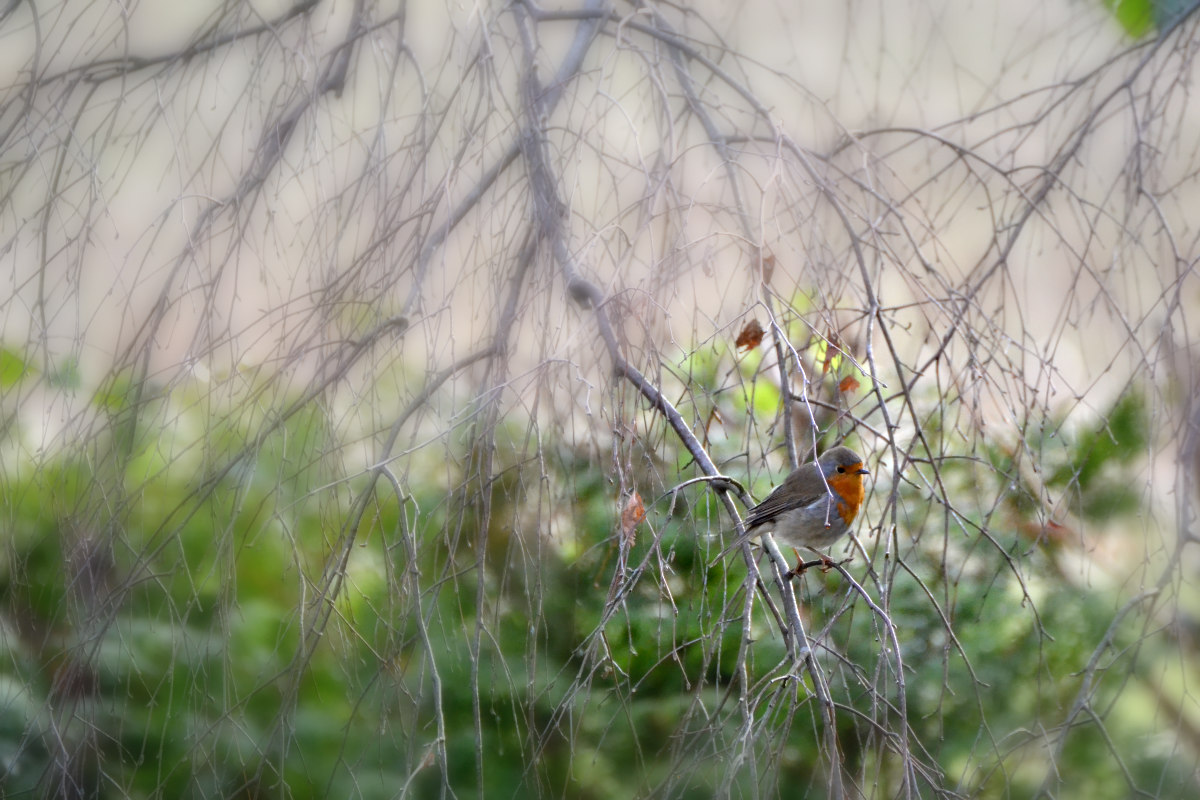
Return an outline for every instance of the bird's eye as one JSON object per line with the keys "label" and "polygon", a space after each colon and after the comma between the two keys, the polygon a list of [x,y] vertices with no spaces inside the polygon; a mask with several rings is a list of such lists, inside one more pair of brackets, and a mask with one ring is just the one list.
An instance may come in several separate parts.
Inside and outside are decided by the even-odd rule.
{"label": "bird's eye", "polygon": [[845,469],[842,465],[837,467],[837,472],[841,473],[845,473]]}

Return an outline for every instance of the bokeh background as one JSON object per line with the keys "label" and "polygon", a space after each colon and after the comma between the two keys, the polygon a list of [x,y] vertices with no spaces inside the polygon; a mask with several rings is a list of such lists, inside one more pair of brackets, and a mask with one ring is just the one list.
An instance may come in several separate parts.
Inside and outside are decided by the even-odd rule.
{"label": "bokeh background", "polygon": [[[1200,19],[1183,0],[633,3],[233,2],[13,3],[0,7],[0,795],[15,797],[1190,797],[1198,791],[1196,504],[1200,480],[1196,313],[1198,117],[1190,102]],[[793,554],[738,541],[739,515],[798,463],[841,441],[868,455],[868,502],[836,570],[783,580]]]}

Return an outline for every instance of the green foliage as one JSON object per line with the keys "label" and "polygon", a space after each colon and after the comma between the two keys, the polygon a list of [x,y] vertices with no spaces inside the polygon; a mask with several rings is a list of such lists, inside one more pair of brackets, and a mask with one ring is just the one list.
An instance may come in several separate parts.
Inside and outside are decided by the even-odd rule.
{"label": "green foliage", "polygon": [[[320,704],[327,716],[306,735],[272,735],[273,725],[302,730],[301,717],[285,719],[287,678],[299,647],[307,555],[320,564],[326,539],[313,500],[302,492],[322,477],[307,448],[324,446],[320,414],[301,413],[282,423],[253,450],[233,451],[205,435],[208,421],[143,396],[130,382],[117,380],[96,396],[96,407],[113,421],[110,435],[37,461],[26,456],[4,474],[5,528],[13,533],[0,553],[0,605],[6,625],[2,640],[10,656],[0,668],[0,681],[25,688],[0,710],[0,751],[6,755],[0,779],[8,797],[56,774],[50,758],[57,730],[81,755],[84,774],[105,774],[106,796],[232,797],[239,787],[274,779],[264,761],[312,763],[346,742],[339,728],[353,713],[328,701],[345,695],[345,679],[321,686],[318,679],[329,674],[329,656],[314,661],[299,694],[327,695]],[[76,710],[55,725],[51,722],[73,704]],[[110,734],[88,744],[95,729]]]}
{"label": "green foliage", "polygon": [[1052,472],[1046,483],[1053,488],[1066,489],[1078,495],[1081,513],[1087,518],[1099,520],[1136,512],[1141,502],[1137,487],[1128,477],[1130,465],[1145,454],[1149,445],[1150,433],[1144,399],[1139,393],[1131,392],[1121,396],[1105,418],[1092,427],[1079,432],[1067,462],[1060,465]]}
{"label": "green foliage", "polygon": [[[344,480],[334,459],[338,437],[319,405],[213,409],[181,388],[166,398],[116,380],[95,401],[113,425],[87,447],[19,462],[3,474],[7,541],[0,553],[0,779],[5,794],[32,793],[54,773],[58,741],[82,757],[76,775],[104,797],[395,797],[404,786],[415,797],[560,796],[582,798],[780,794],[823,786],[822,718],[805,676],[798,681],[774,621],[759,601],[746,619],[746,568],[713,532],[725,524],[706,486],[689,487],[668,512],[666,488],[691,475],[686,456],[663,477],[649,469],[630,477],[648,497],[649,515],[623,551],[616,492],[593,458],[543,440],[537,481],[520,470],[523,435],[502,426],[485,440],[462,440],[452,458],[413,467],[400,488],[377,481],[365,507],[355,504],[367,476]],[[963,523],[946,539],[933,534],[937,507],[915,487],[935,485],[931,465],[913,465],[913,482],[900,487],[908,569],[891,584],[886,604],[900,644],[910,741],[946,785],[972,797],[1032,796],[1050,773],[1066,776],[1055,796],[1088,799],[1125,796],[1128,784],[1112,748],[1140,786],[1186,787],[1190,777],[1156,743],[1141,676],[1171,656],[1136,613],[1109,631],[1122,593],[1063,581],[1052,549],[1030,540],[1029,528],[1039,518],[1038,489],[1023,478],[1020,451],[993,446],[973,458],[942,459],[937,473]],[[905,769],[894,738],[896,669],[883,625],[836,573],[811,572],[801,580],[801,598],[838,706],[838,734],[849,776],[871,776],[876,796],[892,796]],[[1145,401],[1130,393],[1099,424],[1025,443],[1040,454],[1047,487],[1074,495],[1089,516],[1135,513],[1134,499],[1109,500],[1148,447]],[[689,362],[687,381],[716,389],[729,365],[751,377],[758,365],[714,356]],[[335,563],[345,568],[327,625],[313,597]],[[761,380],[728,401],[734,417],[758,416]],[[465,477],[490,445],[495,462],[485,488]],[[745,689],[756,736],[748,737],[736,698]],[[1085,695],[1090,713],[1070,716]]]}
{"label": "green foliage", "polygon": [[[1035,565],[1035,579],[1024,581],[1002,566],[999,552],[986,555],[987,567],[998,571],[985,580],[951,579],[949,575],[925,583],[940,601],[956,635],[951,640],[939,618],[929,614],[928,597],[915,582],[899,582],[892,598],[892,618],[899,628],[906,668],[907,712],[917,740],[929,746],[950,780],[967,797],[1033,796],[1047,776],[1061,771],[1065,784],[1053,796],[1068,798],[1124,797],[1126,784],[1119,765],[1105,754],[1110,746],[1149,774],[1187,784],[1186,772],[1162,757],[1153,741],[1157,724],[1140,714],[1145,698],[1129,689],[1129,673],[1138,673],[1132,655],[1140,634],[1133,623],[1121,626],[1109,648],[1101,648],[1115,610],[1113,597],[1101,591],[1083,591],[1050,577],[1048,564]],[[1104,730],[1085,712],[1069,732],[1058,728],[1089,681],[1080,673],[1097,647],[1103,649],[1105,668],[1087,699],[1105,711]],[[872,619],[860,614],[844,637],[850,660],[861,665],[873,662],[877,644]],[[918,574],[937,574],[935,559],[921,558],[911,565]],[[1062,756],[1055,763],[1047,752],[1062,735],[1066,742]],[[869,740],[869,729],[854,732],[862,740]],[[871,709],[864,703],[859,712],[867,716]],[[1154,658],[1169,656],[1159,649]]]}

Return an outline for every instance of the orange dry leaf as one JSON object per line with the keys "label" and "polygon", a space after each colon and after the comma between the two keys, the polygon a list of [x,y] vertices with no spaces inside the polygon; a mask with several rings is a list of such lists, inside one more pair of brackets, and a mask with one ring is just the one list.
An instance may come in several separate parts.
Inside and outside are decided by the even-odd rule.
{"label": "orange dry leaf", "polygon": [[621,521],[622,533],[625,538],[632,540],[634,532],[637,526],[645,517],[646,511],[640,494],[635,490],[629,497],[621,514]]}
{"label": "orange dry leaf", "polygon": [[827,344],[825,350],[825,357],[822,366],[822,374],[828,373],[834,358],[839,354],[841,346],[841,341],[837,334],[831,331],[827,337]]}
{"label": "orange dry leaf", "polygon": [[755,319],[751,319],[745,325],[735,341],[735,344],[738,350],[752,350],[761,344],[764,334],[761,324]]}
{"label": "orange dry leaf", "polygon": [[845,376],[839,383],[839,390],[844,393],[856,391],[860,386],[860,382],[852,376]]}

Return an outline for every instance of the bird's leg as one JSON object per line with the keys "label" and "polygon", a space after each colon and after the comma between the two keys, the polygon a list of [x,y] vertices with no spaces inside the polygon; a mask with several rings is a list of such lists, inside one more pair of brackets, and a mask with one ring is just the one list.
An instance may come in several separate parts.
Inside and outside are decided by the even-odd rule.
{"label": "bird's leg", "polygon": [[788,571],[785,576],[785,580],[790,581],[792,577],[802,575],[807,567],[797,548],[792,548],[797,561],[796,567]]}

